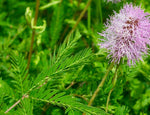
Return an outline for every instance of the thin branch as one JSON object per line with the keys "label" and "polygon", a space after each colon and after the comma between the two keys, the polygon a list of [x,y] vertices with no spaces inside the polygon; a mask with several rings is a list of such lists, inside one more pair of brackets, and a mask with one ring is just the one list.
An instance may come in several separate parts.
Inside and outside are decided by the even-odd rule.
{"label": "thin branch", "polygon": [[107,71],[105,75],[100,83],[97,88],[90,100],[88,104],[89,106],[92,105],[93,102],[95,98],[100,90],[100,88],[102,88],[107,77],[109,73],[113,67],[114,66],[114,62],[112,62]]}
{"label": "thin branch", "polygon": [[[32,30],[31,44],[28,58],[27,69],[29,69],[30,65],[31,58],[32,54],[33,46],[35,34],[35,29]],[[40,2],[40,0],[36,0],[36,7],[35,11],[34,24],[33,26],[36,26],[38,15],[39,8]]]}
{"label": "thin branch", "polygon": [[66,89],[67,90],[75,84],[75,82],[73,80],[71,83]]}
{"label": "thin branch", "polygon": [[109,92],[107,99],[106,108],[106,112],[108,112],[108,107],[110,99],[110,96],[114,88],[112,88]]}
{"label": "thin branch", "polygon": [[113,85],[113,87],[109,92],[107,99],[106,108],[106,112],[108,112],[108,107],[110,99],[110,96],[112,92],[114,89],[116,83],[117,77],[117,72],[119,67],[119,63],[116,68],[115,72],[112,83]]}
{"label": "thin branch", "polygon": [[79,23],[83,17],[88,8],[92,1],[93,0],[89,0],[83,11],[81,13],[79,17],[76,22],[76,23],[73,27],[71,31],[69,32],[68,37],[73,33]]}
{"label": "thin branch", "polygon": [[88,101],[84,96],[76,94],[72,94],[76,97],[79,97],[86,101],[88,104]]}
{"label": "thin branch", "polygon": [[24,95],[23,97],[14,104],[7,110],[5,111],[5,115],[7,113],[17,105],[22,101],[20,100],[24,100],[24,98],[28,98],[29,96],[28,95]]}
{"label": "thin branch", "polygon": [[[100,88],[102,88],[107,77],[109,73],[112,69],[114,65],[114,62],[112,62],[107,70],[107,71],[102,80],[95,91],[88,104],[90,106],[91,106],[95,98],[100,90]],[[84,112],[82,115],[86,115]]]}

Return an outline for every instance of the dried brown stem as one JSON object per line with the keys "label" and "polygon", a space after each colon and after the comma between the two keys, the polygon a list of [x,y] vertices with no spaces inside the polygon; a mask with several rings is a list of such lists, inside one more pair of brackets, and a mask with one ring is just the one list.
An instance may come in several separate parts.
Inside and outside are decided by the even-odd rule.
{"label": "dried brown stem", "polygon": [[[29,69],[30,65],[31,58],[32,54],[33,46],[35,34],[35,29],[32,30],[31,44],[28,58],[27,69]],[[33,26],[36,26],[38,15],[39,8],[40,2],[40,0],[36,0],[36,6],[35,13],[34,22]]]}

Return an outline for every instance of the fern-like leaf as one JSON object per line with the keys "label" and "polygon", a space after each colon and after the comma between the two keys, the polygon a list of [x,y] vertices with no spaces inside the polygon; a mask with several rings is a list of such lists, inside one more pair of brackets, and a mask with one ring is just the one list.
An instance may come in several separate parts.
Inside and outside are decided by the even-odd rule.
{"label": "fern-like leaf", "polygon": [[65,92],[60,92],[57,90],[47,89],[43,90],[45,89],[42,87],[40,89],[32,90],[31,94],[30,95],[31,98],[35,100],[44,102],[51,103],[51,104],[66,108],[67,110],[68,111],[67,107],[68,109],[69,107],[69,110],[73,109],[78,110],[82,112],[88,113],[94,115],[107,115],[107,113],[106,113],[102,110],[97,108],[88,106],[83,104],[79,102],[78,102],[76,98],[70,95],[66,95]]}
{"label": "fern-like leaf", "polygon": [[77,31],[73,40],[72,36],[69,40],[68,40],[63,43],[60,47],[57,53],[54,53],[52,57],[51,55],[50,66],[48,69],[44,69],[41,73],[41,74],[38,75],[36,79],[35,79],[31,89],[30,90],[30,91],[34,88],[39,86],[52,79],[54,78],[51,78],[61,73],[76,67],[79,67],[82,63],[82,65],[86,63],[89,59],[90,58],[92,53],[91,49],[86,49],[82,50],[76,54],[72,55],[71,50],[74,48],[77,41],[80,37],[81,36],[79,32]]}
{"label": "fern-like leaf", "polygon": [[29,78],[28,71],[26,69],[26,63],[22,55],[17,56],[13,54],[11,54],[11,63],[13,70],[12,70],[14,74],[12,75],[13,81],[12,79],[12,84],[13,82],[17,92],[23,96],[24,93],[25,95],[25,93],[29,88],[29,83],[28,76]]}

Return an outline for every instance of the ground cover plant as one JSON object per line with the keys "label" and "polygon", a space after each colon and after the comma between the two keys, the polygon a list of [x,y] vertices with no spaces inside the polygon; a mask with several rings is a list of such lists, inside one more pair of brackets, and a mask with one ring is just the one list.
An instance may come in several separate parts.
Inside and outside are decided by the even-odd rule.
{"label": "ground cover plant", "polygon": [[1,0],[0,3],[0,83],[0,115],[66,115],[146,115],[150,115],[150,57],[149,53],[150,41],[150,1],[146,0],[137,1],[139,0]]}

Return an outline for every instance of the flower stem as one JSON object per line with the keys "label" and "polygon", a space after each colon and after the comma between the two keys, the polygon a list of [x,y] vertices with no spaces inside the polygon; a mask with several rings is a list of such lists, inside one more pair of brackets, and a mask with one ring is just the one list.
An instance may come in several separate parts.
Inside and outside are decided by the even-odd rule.
{"label": "flower stem", "polygon": [[113,87],[109,92],[107,99],[106,108],[106,112],[108,112],[108,107],[110,99],[110,96],[112,92],[114,89],[117,79],[117,71],[119,67],[119,63],[116,68],[115,72],[112,83],[113,85]]}
{"label": "flower stem", "polygon": [[[32,54],[33,46],[35,34],[35,29],[32,30],[31,44],[28,58],[27,69],[29,69],[30,65],[31,58]],[[36,7],[35,11],[34,24],[33,26],[36,26],[38,15],[39,8],[40,2],[40,0],[36,0]]]}
{"label": "flower stem", "polygon": [[107,99],[106,108],[106,110],[104,111],[108,112],[108,108],[110,97],[111,94],[113,90],[113,87],[109,92]]}
{"label": "flower stem", "polygon": [[109,67],[107,71],[102,80],[95,91],[88,104],[89,106],[92,105],[93,102],[95,98],[100,90],[100,88],[102,88],[107,77],[109,73],[112,69],[114,65],[114,62],[112,62]]}

